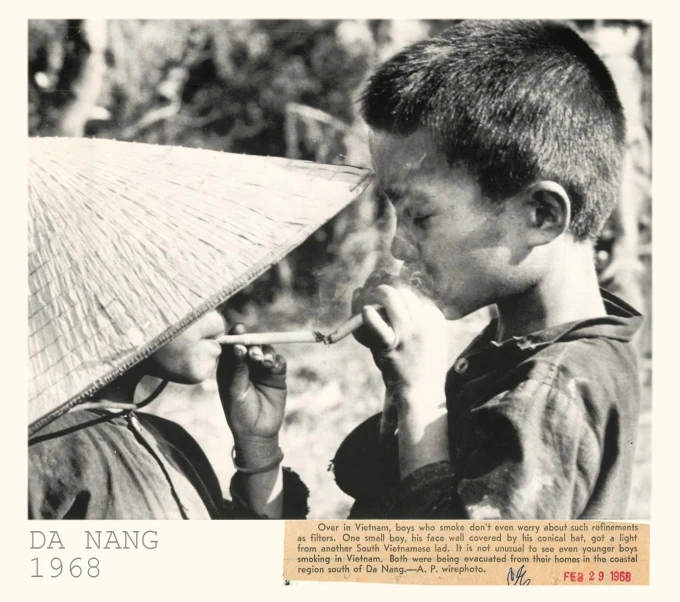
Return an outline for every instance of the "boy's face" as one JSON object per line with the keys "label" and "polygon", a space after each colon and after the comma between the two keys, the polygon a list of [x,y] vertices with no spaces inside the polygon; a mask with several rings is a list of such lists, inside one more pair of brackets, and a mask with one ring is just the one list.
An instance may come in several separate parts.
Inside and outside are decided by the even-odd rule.
{"label": "boy's face", "polygon": [[146,369],[148,374],[182,384],[198,384],[208,379],[214,374],[221,351],[221,345],[214,339],[224,334],[226,325],[224,318],[216,309],[205,315],[155,352],[147,361]]}
{"label": "boy's face", "polygon": [[505,203],[492,205],[483,196],[476,180],[464,167],[451,168],[425,132],[419,131],[407,137],[372,131],[370,142],[372,156],[379,183],[394,207],[397,223],[391,251],[395,258],[404,261],[404,273],[420,272],[424,276],[425,286],[438,304],[453,320],[497,301],[500,296],[513,294],[518,284],[514,267],[517,251],[521,246],[521,221]]}

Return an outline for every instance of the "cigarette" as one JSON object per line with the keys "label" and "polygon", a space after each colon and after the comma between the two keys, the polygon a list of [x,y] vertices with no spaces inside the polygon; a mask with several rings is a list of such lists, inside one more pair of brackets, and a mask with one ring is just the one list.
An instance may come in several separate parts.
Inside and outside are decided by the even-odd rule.
{"label": "cigarette", "polygon": [[321,333],[317,331],[292,331],[290,332],[245,333],[244,334],[226,335],[220,336],[215,339],[218,343],[226,345],[268,345],[298,343],[320,343],[326,341],[326,337]]}
{"label": "cigarette", "polygon": [[[353,316],[332,333],[328,335],[315,331],[268,332],[264,333],[248,333],[232,335],[224,335],[214,339],[219,343],[225,345],[268,345],[302,343],[324,343],[328,345],[333,344],[343,339],[364,325],[362,313]],[[379,305],[371,305],[379,311],[384,308]]]}
{"label": "cigarette", "polygon": [[[362,313],[353,316],[343,324],[335,331],[325,337],[325,342],[328,344],[333,344],[343,339],[361,327],[364,323]],[[379,305],[370,305],[377,310],[381,310],[384,308]]]}

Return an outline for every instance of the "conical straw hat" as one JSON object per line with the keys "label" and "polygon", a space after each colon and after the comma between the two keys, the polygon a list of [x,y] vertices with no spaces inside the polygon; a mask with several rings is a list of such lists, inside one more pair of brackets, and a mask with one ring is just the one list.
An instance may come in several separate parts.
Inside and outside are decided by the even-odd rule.
{"label": "conical straw hat", "polygon": [[242,288],[287,254],[361,193],[370,180],[370,171],[355,168],[183,148],[90,139],[34,138],[29,142],[29,422],[32,431],[85,399],[161,346],[181,330]]}

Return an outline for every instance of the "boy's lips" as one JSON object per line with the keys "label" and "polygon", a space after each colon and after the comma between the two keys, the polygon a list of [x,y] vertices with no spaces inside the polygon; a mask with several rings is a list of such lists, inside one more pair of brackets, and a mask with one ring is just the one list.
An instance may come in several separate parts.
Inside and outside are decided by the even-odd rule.
{"label": "boy's lips", "polygon": [[216,339],[213,338],[209,338],[205,340],[212,346],[213,346],[218,355],[221,354],[222,350],[222,346],[221,345]]}
{"label": "boy's lips", "polygon": [[216,345],[221,349],[222,349],[222,345],[220,343],[217,339],[222,336],[224,335],[224,331],[223,331],[218,334],[212,335],[208,337],[205,338],[205,340],[215,344]]}
{"label": "boy's lips", "polygon": [[203,339],[211,345],[215,347],[215,351],[219,354],[221,354],[222,348],[221,344],[219,343],[217,339],[225,334],[225,328],[221,328],[213,330],[208,336]]}

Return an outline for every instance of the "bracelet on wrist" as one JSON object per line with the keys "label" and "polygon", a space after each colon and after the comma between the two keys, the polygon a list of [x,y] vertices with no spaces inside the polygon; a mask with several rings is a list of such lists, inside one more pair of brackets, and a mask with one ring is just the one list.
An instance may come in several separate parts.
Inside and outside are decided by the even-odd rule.
{"label": "bracelet on wrist", "polygon": [[269,462],[263,465],[255,467],[238,466],[236,459],[236,447],[234,446],[231,454],[233,465],[238,472],[248,475],[257,474],[266,472],[280,465],[283,460],[284,456],[283,452],[280,447],[278,447],[274,458]]}

